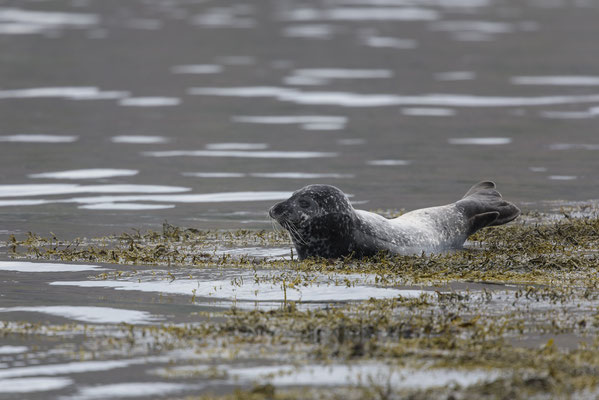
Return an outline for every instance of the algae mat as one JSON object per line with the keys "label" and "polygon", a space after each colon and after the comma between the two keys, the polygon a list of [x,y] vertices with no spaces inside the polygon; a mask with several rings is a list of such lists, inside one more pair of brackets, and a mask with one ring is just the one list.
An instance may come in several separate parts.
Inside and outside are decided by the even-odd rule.
{"label": "algae mat", "polygon": [[435,398],[593,398],[599,391],[599,294],[597,272],[599,264],[599,221],[595,207],[590,205],[565,208],[558,214],[527,213],[518,223],[486,230],[473,237],[465,250],[445,254],[396,257],[384,255],[368,260],[296,260],[285,235],[276,231],[202,231],[165,225],[161,232],[134,232],[116,236],[68,241],[33,234],[12,238],[3,246],[0,267],[1,296],[0,396],[8,398],[40,398],[83,399],[131,397],[158,398],[352,399]]}

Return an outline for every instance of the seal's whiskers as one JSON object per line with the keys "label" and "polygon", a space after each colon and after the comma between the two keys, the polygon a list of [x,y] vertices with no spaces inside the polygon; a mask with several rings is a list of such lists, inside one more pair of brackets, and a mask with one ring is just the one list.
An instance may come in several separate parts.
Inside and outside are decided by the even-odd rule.
{"label": "seal's whiskers", "polygon": [[308,244],[306,240],[304,240],[304,239],[295,226],[291,225],[293,224],[286,223],[284,227],[286,228],[292,237],[296,241],[301,244],[306,245]]}

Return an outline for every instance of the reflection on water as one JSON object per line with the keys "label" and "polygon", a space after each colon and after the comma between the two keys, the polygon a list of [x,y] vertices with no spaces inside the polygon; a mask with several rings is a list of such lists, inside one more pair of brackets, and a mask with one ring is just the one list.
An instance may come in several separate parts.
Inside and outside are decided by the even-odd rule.
{"label": "reflection on water", "polygon": [[423,108],[412,107],[410,108],[402,108],[401,110],[402,114],[406,115],[417,116],[438,116],[436,117],[452,116],[456,114],[455,110],[447,108],[435,108],[431,107]]}
{"label": "reflection on water", "polygon": [[537,85],[560,86],[599,86],[599,77],[595,76],[518,76],[511,79],[511,83],[518,85]]}
{"label": "reflection on water", "polygon": [[513,141],[511,138],[501,137],[483,137],[479,138],[451,138],[448,140],[449,144],[460,145],[502,145],[509,144]]}
{"label": "reflection on water", "polygon": [[412,96],[377,94],[364,94],[345,92],[331,92],[305,91],[280,87],[261,87],[201,88],[189,88],[189,94],[211,96],[250,97],[272,97],[280,101],[309,105],[331,105],[349,107],[379,107],[401,105],[443,106],[466,107],[507,107],[591,103],[599,102],[599,94],[563,96],[559,95],[532,97],[475,96],[471,95],[449,94],[431,94]]}
{"label": "reflection on water", "polygon": [[0,185],[0,197],[16,197],[29,196],[54,195],[84,193],[177,193],[189,191],[189,188],[182,187],[151,185],[135,185],[117,184],[95,185],[65,184],[19,184],[15,185]]}
{"label": "reflection on water", "polygon": [[[595,150],[594,121],[599,111],[599,98],[592,32],[599,7],[592,2],[512,4],[507,8],[496,0],[334,0],[324,2],[230,3],[132,1],[108,8],[98,0],[59,4],[18,0],[0,8],[0,38],[6,59],[0,66],[4,79],[0,92],[0,157],[3,163],[2,188],[12,186],[15,191],[2,204],[26,213],[34,211],[57,215],[55,223],[67,222],[74,199],[59,196],[81,191],[67,186],[72,179],[98,179],[105,185],[128,186],[131,194],[142,193],[130,185],[188,188],[194,194],[290,192],[307,183],[335,183],[375,207],[413,207],[451,202],[475,180],[496,179],[513,199],[531,202],[573,196],[581,199],[596,198],[594,178],[597,162],[591,153],[574,154],[578,150]],[[209,206],[184,209],[180,200],[132,199],[107,198],[97,203],[81,203],[81,216],[107,216],[106,225],[136,223],[136,211],[154,225],[165,219],[186,224],[192,214],[200,221],[212,211],[227,213],[243,209],[265,216],[270,196]],[[53,179],[64,188],[18,192],[31,179]],[[565,51],[557,54],[542,44],[550,40]],[[549,176],[577,176],[569,180],[555,180]],[[530,170],[530,165],[541,165],[546,171]],[[48,62],[50,52],[61,62]],[[379,168],[410,164],[410,168]],[[572,71],[573,58],[580,67]],[[552,150],[567,150],[559,156]]]}
{"label": "reflection on water", "polygon": [[32,174],[28,175],[31,179],[32,178],[68,179],[95,179],[124,176],[132,176],[137,175],[140,171],[134,170],[103,168],[96,168],[94,169],[87,169],[77,170],[61,171]]}
{"label": "reflection on water", "polygon": [[0,142],[10,142],[33,143],[69,143],[74,142],[78,140],[78,136],[55,135],[39,134],[18,134],[16,135],[0,136]]}
{"label": "reflection on water", "polygon": [[134,135],[136,136],[128,135],[123,135],[119,136],[115,136],[110,139],[113,143],[119,143],[142,144],[159,144],[168,142],[168,138],[161,136],[148,136]]}
{"label": "reflection on water", "polygon": [[179,105],[182,101],[178,98],[162,97],[138,97],[136,98],[127,98],[119,100],[119,105],[123,106],[140,107],[150,107],[171,106],[175,106]]}
{"label": "reflection on water", "polygon": [[209,64],[203,64],[199,65],[186,65],[174,66],[170,69],[172,73],[177,74],[208,74],[219,73],[223,71],[223,67],[219,65]]}
{"label": "reflection on water", "polygon": [[[273,203],[287,198],[300,187],[312,183],[331,183],[354,195],[351,201],[373,208],[411,209],[456,201],[476,180],[494,179],[508,199],[535,209],[555,199],[578,201],[597,198],[599,85],[596,31],[599,3],[591,1],[407,0],[354,0],[247,2],[129,0],[125,2],[82,0],[67,2],[13,0],[0,3],[0,164],[0,240],[29,231],[73,237],[93,237],[136,229],[157,228],[164,222],[207,229],[271,228],[266,212]],[[181,269],[173,281],[167,270],[151,272],[151,267],[108,266],[1,261],[2,327],[19,332],[0,345],[0,393],[15,397],[21,393],[68,398],[158,397],[196,395],[208,388],[266,382],[265,374],[275,373],[271,381],[280,386],[295,382],[343,385],[362,377],[386,377],[397,389],[452,384],[466,386],[497,379],[493,370],[477,371],[394,369],[385,364],[289,366],[292,360],[267,359],[268,365],[256,363],[256,354],[233,366],[234,351],[194,336],[194,345],[163,332],[173,343],[146,336],[121,322],[159,329],[161,322],[172,324],[174,331],[205,322],[202,311],[238,307],[277,309],[288,300],[311,301],[297,307],[327,308],[329,302],[405,297],[416,301],[432,289],[375,286],[366,278],[352,288],[319,275],[316,283],[292,288],[264,276],[245,275],[241,285],[238,271]],[[530,303],[501,287],[493,301],[479,304],[489,314],[506,304],[519,313],[563,307],[596,309],[596,304],[557,304],[546,297]],[[289,262],[290,248],[260,248],[250,244],[214,251],[232,257],[251,256]],[[177,367],[189,369],[192,379],[157,381]],[[198,373],[198,362],[209,360],[212,373]],[[125,343],[106,352],[103,345]]]}
{"label": "reflection on water", "polygon": [[289,159],[303,159],[329,157],[336,157],[338,153],[326,152],[292,151],[237,151],[233,150],[229,151],[221,150],[174,150],[172,151],[159,151],[143,152],[144,155],[152,157],[179,157],[183,156],[204,157],[225,157],[242,158]]}
{"label": "reflection on water", "polygon": [[29,306],[27,307],[0,307],[0,313],[21,312],[32,312],[48,314],[90,323],[97,323],[116,324],[121,323],[142,324],[146,324],[158,321],[163,318],[154,316],[147,312],[134,310],[118,309],[107,307],[69,306]]}
{"label": "reflection on water", "polygon": [[0,90],[0,100],[7,99],[62,98],[72,100],[104,100],[121,99],[128,96],[129,92],[119,91],[103,91],[96,87],[41,87],[39,88],[32,88],[5,90]]}

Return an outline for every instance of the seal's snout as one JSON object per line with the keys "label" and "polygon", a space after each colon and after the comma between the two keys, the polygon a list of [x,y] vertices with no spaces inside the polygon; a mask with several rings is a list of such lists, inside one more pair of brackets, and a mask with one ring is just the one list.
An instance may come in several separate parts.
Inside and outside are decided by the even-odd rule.
{"label": "seal's snout", "polygon": [[270,217],[276,220],[277,220],[282,216],[284,212],[284,208],[283,203],[278,203],[273,206],[270,209],[268,213]]}

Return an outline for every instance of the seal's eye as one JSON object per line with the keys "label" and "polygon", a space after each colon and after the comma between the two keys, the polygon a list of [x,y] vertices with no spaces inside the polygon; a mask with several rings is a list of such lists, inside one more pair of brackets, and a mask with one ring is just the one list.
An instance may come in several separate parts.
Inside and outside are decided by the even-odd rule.
{"label": "seal's eye", "polygon": [[298,202],[299,206],[302,208],[306,209],[310,207],[310,202],[304,199],[299,199]]}

